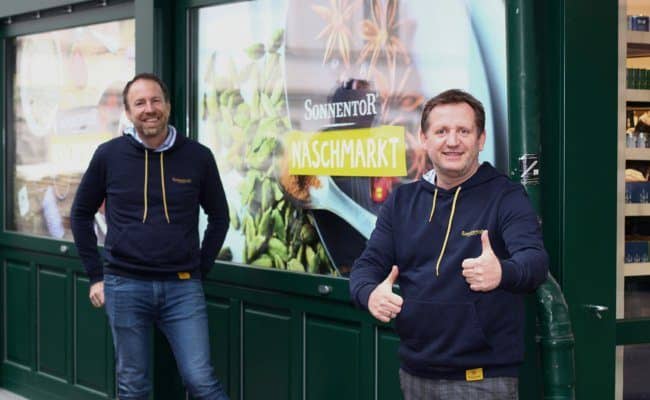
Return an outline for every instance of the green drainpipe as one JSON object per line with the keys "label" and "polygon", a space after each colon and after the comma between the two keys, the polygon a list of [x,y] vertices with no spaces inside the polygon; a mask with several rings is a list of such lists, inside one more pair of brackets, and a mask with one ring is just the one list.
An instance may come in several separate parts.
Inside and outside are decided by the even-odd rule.
{"label": "green drainpipe", "polygon": [[[524,184],[531,201],[539,214],[541,201],[539,181],[541,177],[540,158],[540,110],[538,95],[534,27],[535,19],[533,6],[535,0],[507,0],[508,46],[509,130],[510,177]],[[543,368],[543,400],[571,400],[575,399],[574,342],[568,308],[560,287],[554,278],[549,274],[548,280],[537,289],[538,313],[538,332],[541,348],[541,356]]]}
{"label": "green drainpipe", "polygon": [[543,369],[544,399],[553,400],[575,399],[574,352],[574,337],[572,331],[568,308],[560,287],[553,277],[549,274],[547,281],[538,288],[536,293],[538,304],[538,333],[541,343],[541,354]]}

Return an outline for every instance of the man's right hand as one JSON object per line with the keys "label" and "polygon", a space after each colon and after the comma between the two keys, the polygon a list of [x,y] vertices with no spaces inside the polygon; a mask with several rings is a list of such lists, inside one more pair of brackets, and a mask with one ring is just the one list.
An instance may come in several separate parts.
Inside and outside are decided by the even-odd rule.
{"label": "man's right hand", "polygon": [[375,288],[371,293],[369,297],[368,306],[370,313],[377,319],[386,323],[395,318],[400,313],[403,300],[400,296],[393,293],[392,288],[399,274],[398,267],[394,265],[388,277]]}
{"label": "man's right hand", "polygon": [[104,281],[100,281],[95,283],[90,286],[89,297],[90,301],[94,307],[98,308],[104,305]]}

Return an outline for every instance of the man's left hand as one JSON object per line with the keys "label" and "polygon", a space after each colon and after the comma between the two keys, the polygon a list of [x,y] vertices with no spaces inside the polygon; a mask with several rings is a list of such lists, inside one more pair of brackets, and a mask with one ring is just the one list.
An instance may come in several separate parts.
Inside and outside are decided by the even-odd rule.
{"label": "man's left hand", "polygon": [[493,290],[500,284],[502,276],[502,270],[500,262],[493,251],[489,240],[488,231],[484,230],[481,235],[482,248],[482,252],[480,256],[476,258],[468,258],[462,261],[462,267],[463,269],[462,274],[469,285],[471,290],[485,292]]}

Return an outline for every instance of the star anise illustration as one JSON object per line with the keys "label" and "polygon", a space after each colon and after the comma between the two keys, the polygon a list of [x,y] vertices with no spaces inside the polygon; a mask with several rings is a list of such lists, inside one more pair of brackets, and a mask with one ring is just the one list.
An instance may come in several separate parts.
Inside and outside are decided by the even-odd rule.
{"label": "star anise illustration", "polygon": [[323,60],[323,65],[329,60],[333,53],[335,48],[338,47],[338,51],[341,58],[346,67],[349,67],[350,61],[350,41],[351,31],[347,24],[351,17],[360,4],[360,1],[336,0],[330,0],[330,7],[315,5],[311,6],[313,10],[326,21],[326,25],[316,37],[317,40],[321,39],[327,35],[327,38]]}
{"label": "star anise illustration", "polygon": [[373,75],[375,79],[382,103],[381,106],[382,111],[381,120],[392,125],[405,122],[400,116],[389,121],[388,114],[389,110],[397,109],[399,111],[412,112],[424,103],[424,96],[419,93],[413,93],[409,92],[406,86],[409,79],[411,77],[412,67],[408,66],[401,73],[401,79],[398,83],[396,73],[397,68],[390,68],[388,72],[389,76],[387,77],[377,69]]}
{"label": "star anise illustration", "polygon": [[413,132],[419,132],[419,125],[407,113],[412,113],[424,104],[424,97],[421,93],[408,91],[407,85],[413,68],[409,66],[400,72],[401,78],[398,83],[395,67],[389,69],[387,77],[377,69],[374,74],[381,101],[381,113],[380,120],[385,124],[393,126],[400,125],[404,126],[407,149],[407,154],[409,161],[408,176],[418,180],[431,166],[425,149]]}
{"label": "star anise illustration", "polygon": [[363,21],[361,36],[366,42],[360,54],[358,63],[361,64],[370,56],[368,72],[369,77],[371,75],[376,66],[377,60],[383,50],[389,68],[394,68],[398,55],[402,55],[406,64],[410,64],[410,58],[408,52],[399,35],[399,29],[404,23],[404,21],[397,21],[396,15],[397,11],[397,0],[388,0],[385,9],[382,7],[381,0],[372,0],[371,14],[371,18]]}

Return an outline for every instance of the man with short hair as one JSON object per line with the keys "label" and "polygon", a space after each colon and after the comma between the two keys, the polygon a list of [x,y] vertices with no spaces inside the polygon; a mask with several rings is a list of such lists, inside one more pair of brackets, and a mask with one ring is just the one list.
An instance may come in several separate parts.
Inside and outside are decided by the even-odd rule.
{"label": "man with short hair", "polygon": [[[156,325],[167,338],[176,359],[179,371],[189,392],[196,399],[221,400],[229,399],[215,375],[210,359],[207,313],[202,281],[212,266],[218,250],[223,243],[229,224],[227,203],[213,154],[206,147],[179,134],[168,122],[171,109],[168,91],[164,83],[155,75],[144,73],[135,76],[124,88],[123,95],[126,114],[133,124],[123,135],[100,145],[95,152],[77,191],[71,212],[72,231],[79,254],[90,279],[90,301],[96,307],[105,307],[112,332],[116,356],[117,392],[120,400],[147,399],[151,390],[149,372],[151,327]],[[104,199],[108,230],[105,242],[105,265],[100,261],[92,219]],[[199,205],[209,217],[201,246],[198,229]]]}
{"label": "man with short hair", "polygon": [[[485,143],[485,114],[482,104],[468,93],[454,89],[441,93],[427,102],[422,113],[420,138],[434,166],[421,180],[401,186],[394,191],[381,209],[375,228],[362,255],[356,261],[350,277],[351,296],[356,304],[369,310],[374,317],[385,323],[396,318],[396,330],[400,338],[400,381],[405,400],[426,399],[516,399],[518,395],[518,369],[523,359],[524,347],[524,294],[535,290],[547,278],[548,262],[537,217],[522,186],[511,181],[488,163],[479,164],[478,156]],[[393,283],[399,283],[402,297],[392,292]]]}

